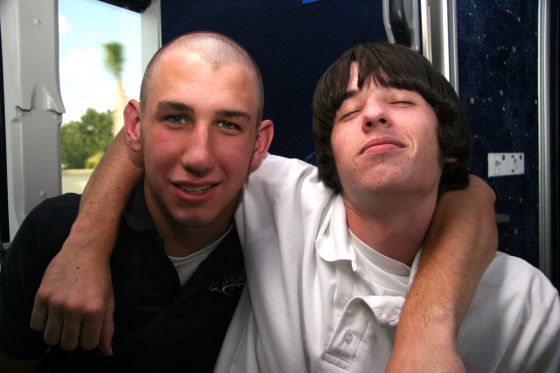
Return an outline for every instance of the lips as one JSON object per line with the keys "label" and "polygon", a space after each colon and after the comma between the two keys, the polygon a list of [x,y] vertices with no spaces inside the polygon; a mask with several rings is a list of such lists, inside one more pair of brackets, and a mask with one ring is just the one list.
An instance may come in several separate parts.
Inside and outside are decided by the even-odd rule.
{"label": "lips", "polygon": [[366,152],[372,151],[377,149],[381,151],[397,149],[407,147],[404,143],[397,139],[392,137],[379,137],[381,138],[376,138],[368,142],[360,149],[359,154],[362,154]]}
{"label": "lips", "polygon": [[184,191],[188,193],[197,194],[201,194],[210,189],[213,186],[210,184],[207,185],[195,187],[183,186],[179,185],[179,188]]}
{"label": "lips", "polygon": [[206,184],[199,183],[195,184],[191,183],[179,182],[175,182],[171,184],[173,184],[177,191],[179,191],[178,195],[182,199],[197,201],[201,198],[204,199],[209,198],[212,193],[214,189],[220,183],[204,183]]}

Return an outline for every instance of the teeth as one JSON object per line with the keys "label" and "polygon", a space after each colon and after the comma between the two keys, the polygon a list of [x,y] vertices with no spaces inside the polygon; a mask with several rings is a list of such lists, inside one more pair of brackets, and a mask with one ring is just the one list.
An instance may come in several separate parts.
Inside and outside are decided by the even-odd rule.
{"label": "teeth", "polygon": [[211,188],[211,185],[205,185],[207,186],[197,187],[188,187],[182,186],[181,189],[189,193],[196,194],[201,194]]}

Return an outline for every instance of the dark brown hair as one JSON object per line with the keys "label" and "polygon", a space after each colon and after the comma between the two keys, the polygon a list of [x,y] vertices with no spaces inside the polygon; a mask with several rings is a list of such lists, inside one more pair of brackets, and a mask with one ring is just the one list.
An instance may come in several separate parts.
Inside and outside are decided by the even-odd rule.
{"label": "dark brown hair", "polygon": [[451,84],[420,54],[400,45],[381,43],[365,43],[354,47],[344,53],[322,76],[318,81],[313,100],[313,131],[315,140],[317,163],[320,178],[330,187],[339,193],[342,189],[332,153],[331,138],[335,115],[341,104],[348,85],[351,65],[356,62],[358,69],[358,86],[360,90],[368,81],[373,80],[381,86],[414,91],[418,93],[431,105],[438,119],[438,141],[441,153],[444,158],[452,158],[454,162],[444,164],[442,175],[439,186],[440,192],[465,187],[468,183],[468,167],[471,155],[471,137],[461,104]]}

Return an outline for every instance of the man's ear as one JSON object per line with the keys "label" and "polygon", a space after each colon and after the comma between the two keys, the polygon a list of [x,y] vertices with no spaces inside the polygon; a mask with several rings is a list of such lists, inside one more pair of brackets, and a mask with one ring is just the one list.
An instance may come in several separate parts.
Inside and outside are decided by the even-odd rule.
{"label": "man's ear", "polygon": [[256,141],[254,150],[250,166],[250,170],[251,172],[257,169],[261,165],[262,161],[267,153],[273,138],[274,132],[274,126],[272,120],[263,120],[259,126]]}
{"label": "man's ear", "polygon": [[130,100],[124,109],[124,126],[126,138],[126,142],[128,146],[132,151],[139,152],[142,150],[141,131],[140,103],[135,100]]}

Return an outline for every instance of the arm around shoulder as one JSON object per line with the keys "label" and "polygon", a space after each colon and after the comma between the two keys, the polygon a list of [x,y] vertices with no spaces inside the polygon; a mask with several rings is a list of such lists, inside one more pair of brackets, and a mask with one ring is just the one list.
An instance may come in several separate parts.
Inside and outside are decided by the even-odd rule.
{"label": "arm around shoulder", "polygon": [[125,144],[124,135],[121,130],[90,179],[82,197],[78,216],[72,227],[71,231],[60,252],[49,264],[37,293],[31,320],[31,327],[38,331],[44,331],[44,338],[47,343],[53,345],[59,343],[63,349],[71,350],[79,346],[91,350],[101,342],[104,354],[110,354],[110,341],[113,331],[112,314],[114,306],[109,265],[109,260],[116,238],[120,217],[133,186],[141,173],[140,163],[136,154],[130,154]]}
{"label": "arm around shoulder", "polygon": [[415,371],[448,372],[463,372],[464,368],[456,347],[456,337],[482,275],[494,256],[497,249],[498,239],[496,219],[494,210],[495,194],[487,184],[479,178],[471,175],[469,186],[465,189],[445,193],[440,199],[424,244],[423,254],[417,275],[408,295],[397,331],[393,354],[387,368],[389,372]]}

